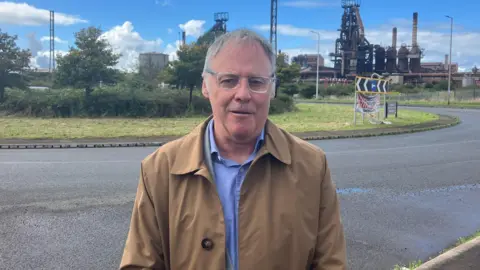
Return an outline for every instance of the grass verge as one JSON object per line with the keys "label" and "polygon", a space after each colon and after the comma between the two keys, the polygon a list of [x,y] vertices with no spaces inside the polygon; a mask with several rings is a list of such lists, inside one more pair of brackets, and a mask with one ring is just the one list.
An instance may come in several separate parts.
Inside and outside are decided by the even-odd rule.
{"label": "grass verge", "polygon": [[[145,137],[174,136],[183,135],[192,130],[195,126],[204,121],[205,117],[151,118],[130,119],[122,118],[99,118],[95,119],[81,118],[37,118],[15,117],[0,117],[0,124],[3,128],[0,132],[0,139],[76,139],[99,138]],[[353,117],[352,108],[340,105],[322,104],[298,104],[299,111],[270,116],[271,120],[281,127],[291,132],[325,131],[340,130],[369,129],[379,127],[379,125],[370,124],[367,119],[362,123],[361,115],[357,113],[357,125],[353,126]],[[388,121],[392,122],[392,127],[423,123],[438,119],[438,115],[417,111],[401,109],[398,114],[398,118],[389,118]],[[382,120],[384,112],[379,112]],[[380,125],[385,128],[388,125]]]}
{"label": "grass verge", "polygon": [[[451,246],[441,251],[438,255],[440,255],[467,242],[474,239],[478,237],[480,237],[480,230],[478,230],[478,231],[471,235],[467,237],[461,237]],[[412,262],[410,262],[407,266],[401,265],[395,265],[393,270],[402,270],[406,268],[410,270],[413,270],[421,266],[424,263],[420,260]],[[429,260],[434,258],[430,257]]]}

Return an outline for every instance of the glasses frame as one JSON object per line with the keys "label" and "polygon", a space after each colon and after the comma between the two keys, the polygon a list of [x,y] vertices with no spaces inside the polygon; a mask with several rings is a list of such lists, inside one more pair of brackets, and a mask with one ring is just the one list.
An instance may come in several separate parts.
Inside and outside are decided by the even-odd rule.
{"label": "glasses frame", "polygon": [[[212,70],[212,69],[207,68],[206,67],[205,72],[215,77],[217,85],[218,86],[220,85],[219,80],[219,76],[222,75],[232,75],[237,76],[240,78],[261,78],[267,80],[269,86],[267,86],[265,91],[260,91],[252,90],[249,83],[248,82],[248,87],[249,91],[262,94],[266,93],[270,90],[269,87],[270,87],[272,83],[276,83],[278,80],[275,75],[275,73],[273,73],[270,77],[262,76],[242,76],[238,74],[230,72],[217,72]],[[230,90],[234,90],[239,87],[239,82],[235,87],[231,88],[221,88],[228,91]],[[275,90],[275,97],[276,95],[276,88]]]}

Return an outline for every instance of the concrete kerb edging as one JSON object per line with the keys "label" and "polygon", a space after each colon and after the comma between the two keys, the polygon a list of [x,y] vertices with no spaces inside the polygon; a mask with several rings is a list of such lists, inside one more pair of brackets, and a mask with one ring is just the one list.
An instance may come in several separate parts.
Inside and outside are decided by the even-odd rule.
{"label": "concrete kerb edging", "polygon": [[[54,149],[77,148],[102,148],[125,147],[159,147],[167,142],[119,142],[117,143],[36,143],[14,144],[0,144],[0,149]],[[462,122],[458,117],[444,115],[442,116],[448,117],[453,120],[451,122],[428,127],[418,127],[403,129],[397,130],[385,131],[376,133],[374,128],[367,131],[373,131],[370,133],[363,133],[343,135],[333,135],[311,136],[298,136],[304,140],[318,140],[341,139],[351,138],[370,137],[391,135],[395,135],[427,131],[440,129],[454,126]],[[360,132],[365,132],[368,130],[360,130]],[[437,122],[435,120],[431,122]]]}
{"label": "concrete kerb edging", "polygon": [[476,237],[476,238],[460,245],[422,264],[414,270],[444,270],[457,269],[468,270],[479,269],[480,263],[480,237]]}

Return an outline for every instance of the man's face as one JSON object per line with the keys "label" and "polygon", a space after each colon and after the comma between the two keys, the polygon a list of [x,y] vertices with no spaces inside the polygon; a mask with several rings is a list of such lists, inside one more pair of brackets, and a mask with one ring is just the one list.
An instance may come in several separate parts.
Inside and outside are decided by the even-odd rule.
{"label": "man's face", "polygon": [[[211,105],[215,122],[215,129],[218,135],[230,137],[237,141],[245,141],[254,140],[260,133],[267,120],[270,102],[273,91],[272,87],[273,83],[269,81],[267,85],[267,92],[261,93],[251,91],[250,88],[256,91],[260,81],[254,77],[271,77],[272,70],[269,59],[260,44],[252,42],[246,42],[238,44],[230,43],[225,45],[223,49],[211,60],[209,68],[214,72],[221,75],[206,75],[203,85],[202,90],[203,95],[210,100]],[[224,89],[226,85],[234,85],[236,80],[230,80],[230,77],[221,74],[237,74],[241,77],[236,86],[232,89]],[[221,79],[220,84],[217,80],[217,77]]]}

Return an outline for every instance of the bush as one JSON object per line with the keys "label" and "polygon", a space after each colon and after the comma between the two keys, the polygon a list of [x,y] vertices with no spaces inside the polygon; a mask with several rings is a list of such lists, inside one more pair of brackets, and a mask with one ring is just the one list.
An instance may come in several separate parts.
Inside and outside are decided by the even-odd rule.
{"label": "bush", "polygon": [[90,97],[86,101],[84,91],[79,89],[66,89],[32,90],[24,91],[16,89],[8,89],[6,93],[7,98],[5,102],[1,105],[0,109],[9,114],[20,114],[28,116],[47,117],[110,117],[114,116],[133,117],[171,117],[191,113],[208,115],[211,111],[209,101],[195,94],[192,98],[192,106],[188,109],[188,102],[189,98],[188,91],[177,90],[175,91],[148,91],[141,89],[128,89],[121,86],[98,88],[92,92]]}
{"label": "bush", "polygon": [[300,94],[303,98],[310,99],[314,97],[316,93],[316,85],[314,84],[303,84],[299,86],[300,90]]}
{"label": "bush", "polygon": [[430,89],[434,88],[434,85],[431,83],[425,83],[424,88],[426,89]]}
{"label": "bush", "polygon": [[[45,117],[169,117],[192,115],[211,115],[211,107],[209,101],[197,92],[192,97],[192,106],[188,107],[189,91],[181,90],[153,90],[138,88],[130,88],[124,85],[117,86],[97,88],[92,92],[90,97],[86,101],[84,91],[80,89],[64,89],[32,90],[6,89],[6,101],[0,105],[0,110],[8,114],[18,114],[28,116]],[[283,113],[294,109],[293,99],[284,95],[280,95],[272,101],[270,111],[274,113]]]}
{"label": "bush", "polygon": [[415,86],[411,85],[392,85],[391,87],[391,91],[393,92],[397,92],[407,94],[417,93],[421,92],[422,89],[420,88],[416,88]]}
{"label": "bush", "polygon": [[297,110],[296,109],[295,104],[293,98],[285,94],[278,94],[276,98],[271,101],[269,113],[272,114],[278,114],[293,111]]}
{"label": "bush", "polygon": [[322,91],[320,91],[321,96],[348,96],[353,94],[355,89],[355,87],[353,84],[349,84],[347,85],[331,85],[326,88],[328,89],[322,89]]}
{"label": "bush", "polygon": [[289,84],[280,85],[279,90],[280,93],[290,96],[294,96],[294,95],[299,93],[299,88],[297,84],[295,83],[287,83]]}

